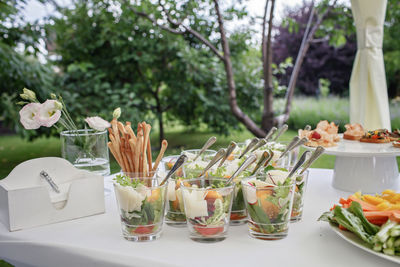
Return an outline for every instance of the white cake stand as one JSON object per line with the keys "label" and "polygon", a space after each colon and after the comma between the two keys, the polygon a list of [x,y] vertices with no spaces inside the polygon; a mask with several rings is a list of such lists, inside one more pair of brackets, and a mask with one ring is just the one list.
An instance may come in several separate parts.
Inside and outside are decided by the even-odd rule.
{"label": "white cake stand", "polygon": [[[346,191],[353,192],[360,191],[364,193],[380,193],[386,189],[392,189],[397,190],[399,186],[399,176],[398,165],[396,160],[396,156],[400,156],[400,148],[393,147],[392,143],[379,144],[371,143],[365,143],[357,141],[352,141],[343,139],[341,134],[341,140],[337,146],[326,148],[325,154],[336,156],[333,181],[332,184],[334,188]],[[316,148],[304,147],[313,151]]]}

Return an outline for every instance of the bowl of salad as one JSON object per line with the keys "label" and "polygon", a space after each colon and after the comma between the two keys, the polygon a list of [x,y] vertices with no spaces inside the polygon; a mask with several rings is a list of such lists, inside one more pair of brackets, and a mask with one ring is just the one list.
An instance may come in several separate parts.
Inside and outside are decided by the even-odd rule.
{"label": "bowl of salad", "polygon": [[167,184],[160,186],[158,177],[146,177],[141,174],[135,174],[131,173],[117,175],[114,179],[114,187],[121,223],[123,237],[128,240],[141,242],[155,240],[161,236],[165,207],[165,197]]}
{"label": "bowl of salad", "polygon": [[267,173],[260,173],[253,177],[241,180],[247,210],[249,214],[248,226],[250,236],[258,239],[267,240],[274,240],[281,239],[287,236],[289,227],[295,187],[294,181],[290,178],[286,178],[288,172],[280,171],[273,172],[271,171]]}
{"label": "bowl of salad", "polygon": [[185,180],[181,186],[185,212],[187,220],[187,224],[189,229],[189,236],[192,240],[200,242],[215,242],[224,240],[227,236],[234,189],[234,183],[227,185],[226,183],[226,179],[210,178],[196,178],[194,179]]}

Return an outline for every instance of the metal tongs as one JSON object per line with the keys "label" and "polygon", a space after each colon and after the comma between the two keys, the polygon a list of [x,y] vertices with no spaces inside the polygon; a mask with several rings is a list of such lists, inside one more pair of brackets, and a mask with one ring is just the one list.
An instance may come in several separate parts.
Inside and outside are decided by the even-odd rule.
{"label": "metal tongs", "polygon": [[40,176],[46,180],[54,191],[57,193],[60,193],[59,187],[57,185],[49,175],[46,171],[42,170],[40,173]]}

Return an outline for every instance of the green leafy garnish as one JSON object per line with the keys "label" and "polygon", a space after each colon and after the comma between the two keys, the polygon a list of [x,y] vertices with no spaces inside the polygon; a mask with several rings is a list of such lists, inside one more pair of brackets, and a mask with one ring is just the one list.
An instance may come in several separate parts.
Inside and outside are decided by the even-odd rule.
{"label": "green leafy garnish", "polygon": [[113,180],[117,183],[122,186],[130,186],[134,188],[135,188],[140,184],[144,185],[144,181],[138,180],[140,179],[135,179],[131,178],[126,175],[124,175],[118,174]]}

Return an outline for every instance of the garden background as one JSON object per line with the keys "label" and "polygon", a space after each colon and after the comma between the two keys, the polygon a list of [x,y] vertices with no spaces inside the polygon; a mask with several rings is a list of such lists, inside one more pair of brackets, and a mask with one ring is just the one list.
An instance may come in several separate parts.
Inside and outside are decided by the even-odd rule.
{"label": "garden background", "polygon": [[[35,1],[40,5],[51,6],[54,12],[33,22],[25,15],[30,1],[0,1],[0,178],[4,177],[19,163],[28,159],[45,156],[60,156],[60,142],[56,128],[43,128],[27,131],[19,123],[19,95],[24,87],[36,92],[40,100],[44,101],[51,92],[61,94],[72,116],[81,126],[85,117],[98,115],[108,120],[112,119],[112,112],[117,106],[122,108],[121,121],[131,121],[133,125],[144,120],[152,124],[152,144],[155,149],[160,139],[165,138],[170,143],[166,154],[178,154],[182,149],[199,147],[212,135],[219,137],[216,146],[226,146],[231,140],[242,141],[254,135],[233,111],[229,96],[230,88],[225,62],[212,49],[224,51],[216,10],[212,1],[170,1],[76,0],[62,6],[58,1]],[[237,105],[261,130],[266,131],[271,125],[264,124],[266,114],[276,124],[281,123],[280,116],[285,114],[290,85],[304,35],[318,25],[310,41],[296,80],[290,115],[287,120],[290,129],[282,139],[288,140],[296,134],[297,129],[309,124],[314,127],[321,120],[333,121],[342,128],[349,120],[349,81],[357,45],[352,15],[348,1],[304,1],[282,8],[280,14],[271,17],[271,0],[266,19],[248,11],[249,1],[233,1],[221,1],[220,11],[224,20],[235,85]],[[400,43],[397,38],[400,34],[400,0],[390,0],[387,8],[383,47],[393,130],[400,127]],[[324,156],[315,163],[314,167],[333,168],[333,156]],[[269,114],[265,112],[265,92],[270,92],[272,101],[268,103]],[[205,44],[197,35],[205,36],[209,44]],[[112,161],[112,172],[118,171],[118,166]]]}

